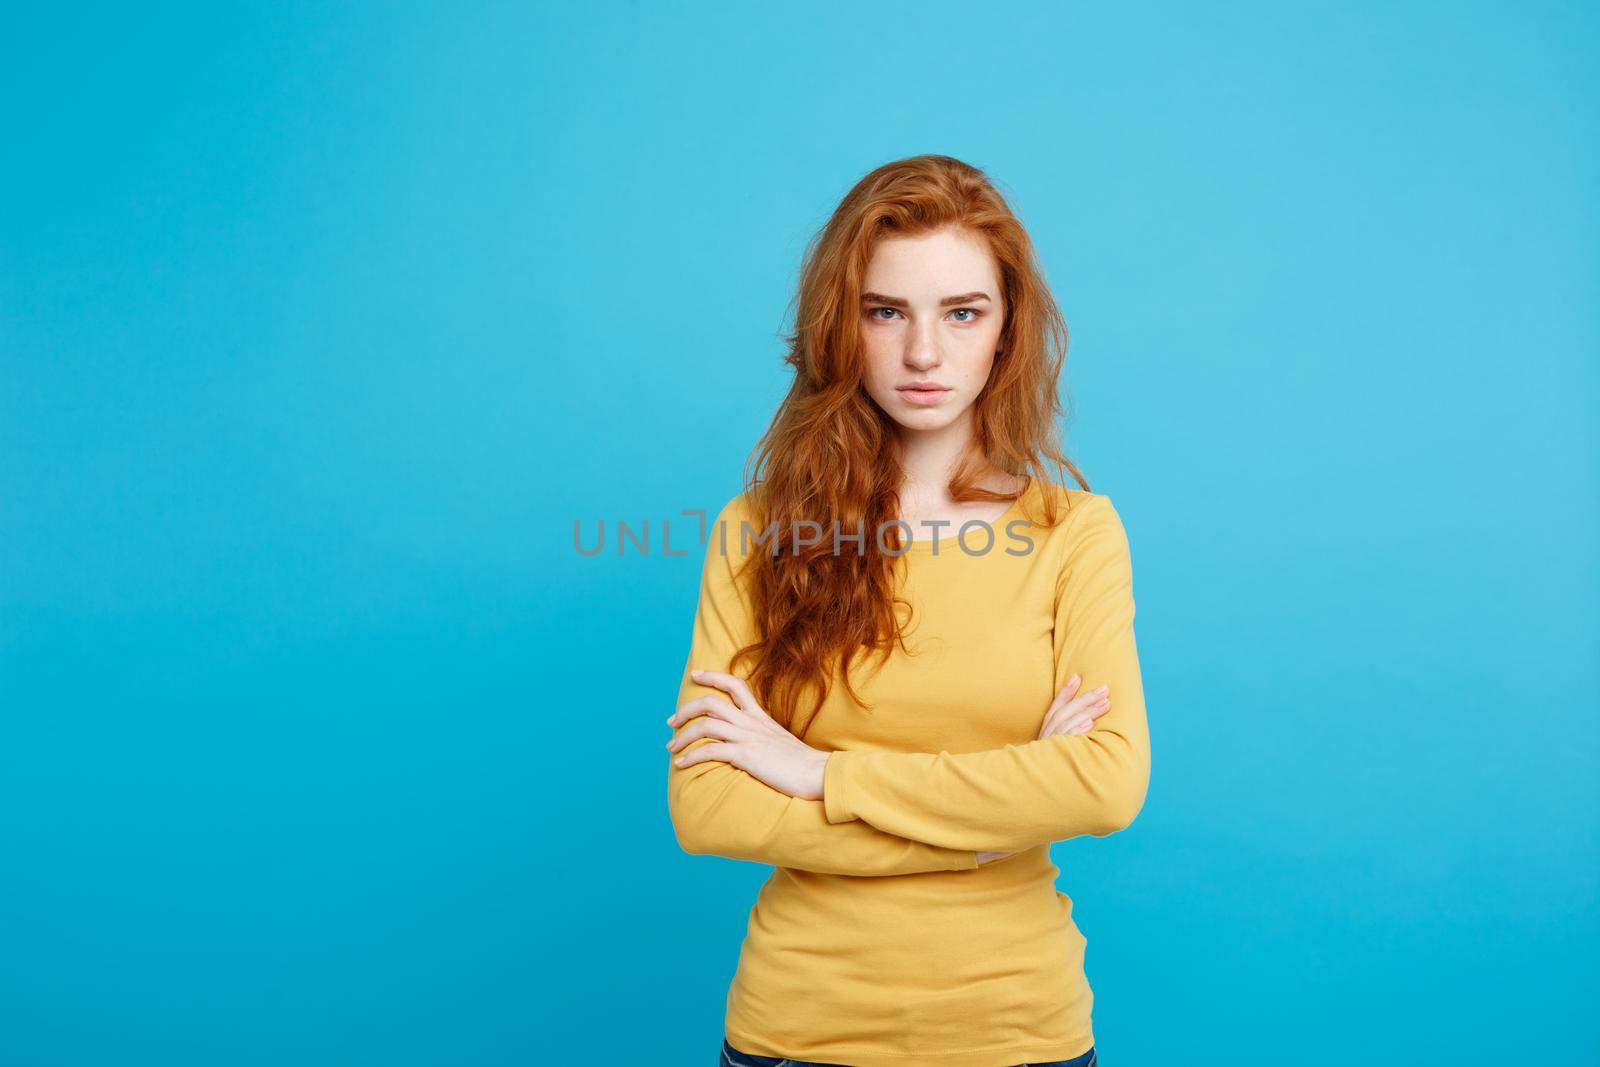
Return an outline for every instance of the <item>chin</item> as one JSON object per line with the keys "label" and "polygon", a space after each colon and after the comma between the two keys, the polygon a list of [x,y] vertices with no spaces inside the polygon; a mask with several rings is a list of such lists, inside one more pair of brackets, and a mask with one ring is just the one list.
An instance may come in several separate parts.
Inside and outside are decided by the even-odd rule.
{"label": "chin", "polygon": [[941,406],[937,408],[922,408],[904,404],[899,404],[891,416],[905,429],[924,431],[942,429],[956,422],[961,413],[958,409]]}

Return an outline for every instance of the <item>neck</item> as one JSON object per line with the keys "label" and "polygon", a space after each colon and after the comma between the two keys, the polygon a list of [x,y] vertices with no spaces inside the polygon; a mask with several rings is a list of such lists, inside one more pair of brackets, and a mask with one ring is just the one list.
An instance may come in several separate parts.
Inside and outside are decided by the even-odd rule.
{"label": "neck", "polygon": [[901,463],[904,473],[902,496],[929,504],[949,504],[948,483],[971,442],[971,420],[969,411],[950,425],[936,430],[914,431],[902,428],[899,437]]}

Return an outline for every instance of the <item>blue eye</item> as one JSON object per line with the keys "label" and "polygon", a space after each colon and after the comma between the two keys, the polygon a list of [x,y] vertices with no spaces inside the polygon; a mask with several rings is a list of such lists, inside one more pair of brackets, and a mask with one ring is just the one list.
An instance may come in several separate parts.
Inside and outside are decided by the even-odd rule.
{"label": "blue eye", "polygon": [[[878,306],[869,309],[869,316],[878,317],[884,321],[899,313],[898,309],[886,306]],[[970,323],[975,321],[983,314],[980,310],[972,308],[956,308],[950,314],[965,314],[969,317],[955,320],[961,323]],[[880,312],[890,312],[888,316],[879,315]]]}

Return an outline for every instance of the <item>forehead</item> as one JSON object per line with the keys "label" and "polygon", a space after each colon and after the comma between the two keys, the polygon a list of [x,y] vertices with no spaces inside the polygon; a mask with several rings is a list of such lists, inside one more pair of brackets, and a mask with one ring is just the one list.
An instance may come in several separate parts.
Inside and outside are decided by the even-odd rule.
{"label": "forehead", "polygon": [[995,292],[997,277],[996,263],[985,239],[969,230],[948,227],[929,233],[913,235],[887,234],[875,243],[866,271],[865,288],[904,297],[932,297],[978,289]]}

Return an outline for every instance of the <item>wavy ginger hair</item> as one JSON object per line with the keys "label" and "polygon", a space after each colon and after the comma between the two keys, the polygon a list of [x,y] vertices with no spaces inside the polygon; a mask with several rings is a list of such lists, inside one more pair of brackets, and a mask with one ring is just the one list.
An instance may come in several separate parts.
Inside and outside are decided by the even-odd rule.
{"label": "wavy ginger hair", "polygon": [[[801,694],[811,687],[821,708],[836,670],[851,697],[864,706],[849,678],[850,663],[867,652],[888,654],[897,641],[904,649],[904,626],[895,605],[911,606],[894,592],[895,555],[873,549],[875,530],[899,515],[898,490],[904,478],[897,423],[879,407],[864,388],[861,330],[863,280],[877,239],[887,234],[916,235],[954,224],[984,238],[995,260],[1007,314],[989,379],[974,403],[973,437],[947,488],[954,501],[1016,500],[978,485],[992,470],[1042,479],[1045,460],[1068,470],[1085,490],[1089,483],[1059,448],[1056,418],[1063,410],[1056,391],[1069,340],[1066,325],[1043,277],[1026,230],[982,171],[947,155],[921,155],[884,164],[867,174],[849,191],[804,252],[794,330],[784,336],[794,380],[746,466],[745,494],[756,530],[780,523],[772,551],[753,551],[745,561],[760,638],[734,655],[755,659],[747,680],[766,712],[795,734]],[[789,533],[802,518],[820,523],[824,530],[855,531],[864,519],[868,547],[864,553],[834,552],[831,535],[796,549]],[[1058,522],[1052,495],[1048,494],[1044,526]],[[885,541],[895,550],[904,543],[892,525]]]}

